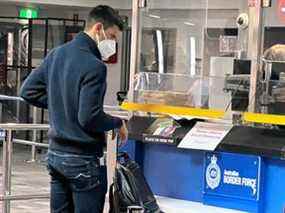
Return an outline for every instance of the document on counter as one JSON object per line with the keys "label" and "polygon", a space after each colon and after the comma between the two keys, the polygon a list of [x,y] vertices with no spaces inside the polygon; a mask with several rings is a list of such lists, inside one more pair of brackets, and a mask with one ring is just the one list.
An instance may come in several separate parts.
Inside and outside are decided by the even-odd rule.
{"label": "document on counter", "polygon": [[214,151],[219,144],[232,128],[233,126],[228,124],[214,123],[201,122],[197,122],[195,126],[187,133],[180,143],[178,147],[178,148],[191,149],[205,150],[210,151]]}

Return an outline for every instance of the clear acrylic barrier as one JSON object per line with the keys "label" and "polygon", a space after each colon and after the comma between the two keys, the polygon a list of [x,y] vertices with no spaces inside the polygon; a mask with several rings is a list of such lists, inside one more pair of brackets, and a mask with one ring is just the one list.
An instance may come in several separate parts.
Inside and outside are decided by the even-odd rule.
{"label": "clear acrylic barrier", "polygon": [[[218,109],[226,111],[231,109],[231,94],[235,89],[228,89],[229,85],[227,84],[228,74],[233,74],[233,60],[234,56],[243,46],[238,43],[236,25],[235,21],[240,11],[247,10],[247,5],[245,1],[236,5],[236,9],[233,14],[230,4],[216,1],[216,3],[208,0],[194,1],[187,1],[179,0],[174,3],[166,0],[163,5],[160,0],[150,0],[146,8],[139,8],[139,23],[138,62],[136,66],[137,73],[133,76],[134,96],[134,102],[145,103],[152,103],[175,106],[182,106],[209,109]],[[230,11],[225,12],[224,7]],[[246,88],[248,91],[249,87],[247,84]],[[222,16],[221,13],[226,12]]]}
{"label": "clear acrylic barrier", "polygon": [[[219,110],[226,112],[230,112],[234,111],[241,112],[248,112],[249,99],[248,95],[250,82],[250,75],[233,75],[224,77],[205,77],[169,74],[163,74],[148,72],[140,72],[135,76],[134,87],[135,94],[134,99],[134,103],[147,104],[167,105],[171,106],[197,108]],[[281,79],[277,80],[271,80],[267,81],[263,79],[259,83],[258,91],[259,91],[258,103],[260,107],[260,113],[268,114],[285,115],[285,81],[282,77],[283,73],[281,73]]]}
{"label": "clear acrylic barrier", "polygon": [[142,72],[174,73],[193,74],[191,75],[201,74],[203,49],[203,32],[206,21],[207,0],[195,1],[184,1],[180,0],[176,1],[174,6],[172,1],[163,2],[151,0],[153,1],[149,1],[148,7],[140,10],[140,27],[139,50],[139,61],[138,70]]}
{"label": "clear acrylic barrier", "polygon": [[259,99],[258,100],[261,107],[261,113],[266,114],[285,115],[285,80],[283,79],[281,80],[277,80],[263,81],[261,82],[262,88],[262,92]]}
{"label": "clear acrylic barrier", "polygon": [[248,13],[248,1],[242,0],[237,2],[230,0],[226,1],[222,0],[216,1],[203,0],[199,1],[192,1],[178,0],[174,3],[169,1],[149,0],[146,8],[140,8],[139,31],[139,45],[137,71],[142,72],[172,73],[190,75],[215,76],[215,74],[221,75],[211,68],[212,58],[223,57],[246,57],[248,38],[248,29],[239,30],[236,24],[236,20],[241,13]]}
{"label": "clear acrylic barrier", "polygon": [[[274,77],[274,70],[273,75],[269,75],[263,59],[285,61],[285,45],[276,46],[277,54],[272,54],[268,49],[275,44],[274,37],[275,28],[271,31],[271,26],[275,20],[272,19],[277,3],[273,3],[272,8],[259,9],[254,1],[215,0],[190,1],[178,0],[174,2],[169,0],[162,1],[156,0],[149,0],[146,8],[139,8],[139,21],[137,61],[134,72],[131,76],[133,89],[133,95],[129,101],[141,104],[154,104],[160,106],[171,106],[221,111],[226,114],[226,118],[233,119],[235,114],[244,115],[249,112],[258,113],[255,118],[261,115],[284,115],[283,108],[283,101],[285,97],[285,89],[283,89],[284,79]],[[265,29],[264,48],[258,46],[262,41],[260,34],[254,29]],[[243,16],[243,21],[248,18],[248,25],[242,25],[239,18]],[[280,49],[284,48],[284,53],[280,59]],[[282,44],[282,39],[279,35],[278,42]],[[279,23],[283,21],[279,18]],[[261,12],[264,11],[265,17]]]}
{"label": "clear acrylic barrier", "polygon": [[224,111],[231,111],[231,106],[232,96],[234,95],[236,100],[235,101],[236,105],[240,104],[245,99],[242,97],[237,95],[234,90],[240,86],[246,88],[245,84],[249,80],[243,80],[243,82],[234,82],[233,78],[231,84],[227,83],[230,79],[219,77],[205,77],[193,76],[168,74],[164,74],[145,72],[140,72],[135,77],[134,85],[135,95],[135,103],[168,105],[173,106],[202,108],[205,109],[216,109]]}
{"label": "clear acrylic barrier", "polygon": [[[266,126],[271,125],[269,126],[276,125],[280,125],[284,126],[285,124],[285,80],[271,80],[267,81],[263,79],[259,84],[259,94],[257,100],[259,106],[259,110],[255,113],[249,112],[245,112],[243,115],[243,119],[245,122],[265,124]],[[281,128],[281,126],[278,127]]]}

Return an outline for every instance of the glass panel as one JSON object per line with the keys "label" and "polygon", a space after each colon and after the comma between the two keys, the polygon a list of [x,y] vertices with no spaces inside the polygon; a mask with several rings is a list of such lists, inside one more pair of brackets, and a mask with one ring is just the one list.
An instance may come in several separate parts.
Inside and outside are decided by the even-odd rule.
{"label": "glass panel", "polygon": [[[284,95],[285,93],[285,80],[284,76],[285,72],[285,30],[284,26],[285,20],[285,15],[284,10],[285,6],[284,1],[272,1],[272,6],[264,9],[264,18],[263,22],[264,36],[263,50],[261,56],[262,60],[261,71],[261,80],[258,81],[259,94],[258,95],[258,113],[262,113],[248,120],[254,121],[258,119],[260,123],[285,124],[284,120],[285,110],[284,111],[285,103]],[[283,117],[275,117],[281,115]]]}
{"label": "glass panel", "polygon": [[[203,31],[206,20],[206,0],[186,2],[181,0],[176,2],[176,7],[173,7],[173,3],[168,1],[163,4],[163,6],[156,1],[151,1],[147,9],[141,10],[140,35],[139,65],[138,70],[142,72],[171,73],[194,75],[201,73],[201,68],[203,39]],[[183,9],[179,8],[179,5],[183,5]]]}
{"label": "glass panel", "polygon": [[38,67],[41,63],[45,55],[45,33],[46,29],[45,24],[45,20],[33,20],[32,29],[32,66],[34,67]]}
{"label": "glass panel", "polygon": [[48,51],[49,51],[53,48],[58,46],[64,43],[64,23],[62,19],[62,21],[54,20],[49,20],[48,23]]}
{"label": "glass panel", "polygon": [[73,38],[76,34],[84,29],[84,23],[83,21],[73,22],[75,21],[61,20],[55,20],[52,19],[48,20],[48,51],[55,47],[59,46],[68,41],[72,40]]}
{"label": "glass panel", "polygon": [[209,86],[209,108],[214,108],[212,107],[223,109],[227,114],[226,118],[235,119],[235,115],[248,110],[249,104],[250,78],[250,70],[252,65],[251,61],[247,59],[248,37],[248,27],[238,27],[237,24],[238,17],[242,14],[248,14],[248,0],[234,1],[225,1],[219,0],[217,1],[207,1],[207,14],[203,40],[204,44],[203,53],[203,59],[202,64],[203,68],[202,73],[203,78],[209,75],[210,82],[214,82],[214,83],[218,89],[214,90]]}
{"label": "glass panel", "polygon": [[217,109],[230,114],[233,112],[247,111],[249,104],[250,74],[252,63],[247,57],[248,39],[248,26],[238,28],[236,22],[240,14],[244,13],[248,13],[248,1],[244,0],[233,3],[233,1],[210,1],[206,0],[198,1],[175,1],[175,5],[169,1],[164,1],[164,5],[158,3],[161,1],[152,0],[146,9],[141,9],[140,19],[139,58],[137,73],[134,78],[134,101],[138,103],[147,103],[199,108],[206,109]]}
{"label": "glass panel", "polygon": [[0,64],[6,64],[9,66],[26,66],[28,62],[27,59],[27,43],[24,41],[27,41],[27,22],[26,20],[22,20],[10,18],[0,18]]}
{"label": "glass panel", "polygon": [[27,116],[27,105],[19,101],[9,100],[3,100],[6,99],[2,96],[17,96],[20,86],[21,82],[28,73],[27,67],[28,61],[28,56],[27,52],[28,42],[27,20],[20,20],[16,18],[0,18],[0,95],[2,95],[0,102],[0,122],[4,123],[9,122],[26,122]]}
{"label": "glass panel", "polygon": [[[261,94],[259,99],[259,103],[261,107],[261,113],[272,114],[285,115],[285,62],[279,61],[272,61],[264,60],[263,70],[264,72],[263,79],[259,82],[260,86]],[[267,54],[274,56],[274,48],[271,48],[266,51],[265,57],[267,58],[272,57]],[[272,49],[273,54],[269,53]],[[279,51],[283,51],[285,54],[285,49]]]}
{"label": "glass panel", "polygon": [[[155,104],[159,104],[175,106],[191,107],[209,109],[216,109],[224,111],[231,111],[232,107],[236,109],[241,108],[246,110],[248,102],[244,103],[244,96],[231,92],[237,89],[234,87],[239,87],[238,82],[242,79],[246,85],[240,85],[241,91],[248,91],[249,85],[249,76],[240,76],[240,79],[217,77],[203,77],[172,74],[163,74],[147,72],[142,72],[137,74],[134,82],[135,98],[135,102],[140,103]],[[234,104],[231,103],[235,100]]]}

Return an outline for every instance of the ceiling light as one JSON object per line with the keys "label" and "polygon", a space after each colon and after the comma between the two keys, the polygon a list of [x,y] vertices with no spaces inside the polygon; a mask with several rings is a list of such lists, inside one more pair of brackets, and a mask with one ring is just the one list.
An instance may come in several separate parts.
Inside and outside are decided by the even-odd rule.
{"label": "ceiling light", "polygon": [[149,13],[149,17],[159,19],[162,17],[156,15],[150,14]]}
{"label": "ceiling light", "polygon": [[191,26],[195,26],[195,24],[190,22],[184,22],[185,25]]}

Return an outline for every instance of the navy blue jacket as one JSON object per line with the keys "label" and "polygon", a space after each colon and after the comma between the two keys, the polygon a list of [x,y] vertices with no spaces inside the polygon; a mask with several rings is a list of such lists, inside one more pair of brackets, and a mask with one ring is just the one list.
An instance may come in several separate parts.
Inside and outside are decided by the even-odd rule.
{"label": "navy blue jacket", "polygon": [[103,105],[106,88],[106,76],[107,74],[106,65],[102,62],[100,53],[95,42],[86,34],[81,31],[72,41],[54,49],[49,53],[40,66],[29,75],[22,86],[20,95],[30,104],[39,107],[48,109],[50,126],[49,134],[50,142],[50,149],[67,152],[85,154],[102,154],[102,148],[105,143],[105,131],[107,131],[118,128],[122,125],[121,119],[106,114],[103,110]]}

